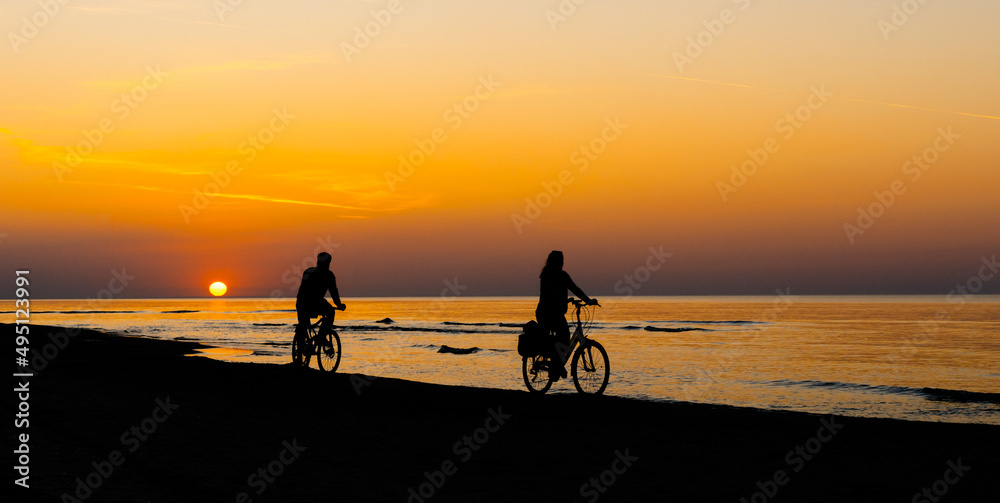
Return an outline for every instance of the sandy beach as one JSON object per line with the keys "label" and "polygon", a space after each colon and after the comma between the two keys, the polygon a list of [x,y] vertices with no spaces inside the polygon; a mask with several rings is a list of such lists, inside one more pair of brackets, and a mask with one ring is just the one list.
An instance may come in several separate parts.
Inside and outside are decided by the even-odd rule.
{"label": "sandy beach", "polygon": [[[569,395],[536,397],[524,392],[435,385],[357,375],[321,373],[285,365],[237,364],[190,356],[199,344],[83,331],[67,339],[30,381],[30,489],[15,487],[15,501],[392,501],[403,502],[474,501],[913,501],[994,501],[1000,489],[1000,428],[994,426],[928,423],[813,415],[684,403],[658,403],[619,398]],[[40,355],[60,328],[32,326],[32,350]]]}

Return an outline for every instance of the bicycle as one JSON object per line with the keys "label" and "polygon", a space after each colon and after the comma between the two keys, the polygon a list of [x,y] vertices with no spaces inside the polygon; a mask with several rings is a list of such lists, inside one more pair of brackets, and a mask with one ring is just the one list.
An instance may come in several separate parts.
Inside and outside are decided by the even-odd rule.
{"label": "bicycle", "polygon": [[[609,358],[605,349],[600,343],[587,337],[586,333],[593,322],[593,310],[587,309],[587,320],[585,324],[581,318],[581,310],[588,304],[573,298],[566,300],[575,306],[576,328],[565,352],[555,351],[569,356],[575,346],[571,367],[571,374],[578,393],[599,395],[603,393],[609,383],[610,369]],[[553,385],[549,373],[551,359],[546,354],[522,357],[522,374],[526,386],[530,393],[543,394]],[[594,306],[601,307],[595,300]]]}
{"label": "bicycle", "polygon": [[313,355],[316,355],[317,369],[333,372],[339,367],[342,353],[341,342],[339,336],[335,330],[331,330],[329,336],[321,336],[320,327],[325,317],[321,316],[316,322],[309,325],[301,348],[299,348],[299,336],[293,337],[292,348],[292,357],[293,363],[298,364],[304,367],[309,367]]}

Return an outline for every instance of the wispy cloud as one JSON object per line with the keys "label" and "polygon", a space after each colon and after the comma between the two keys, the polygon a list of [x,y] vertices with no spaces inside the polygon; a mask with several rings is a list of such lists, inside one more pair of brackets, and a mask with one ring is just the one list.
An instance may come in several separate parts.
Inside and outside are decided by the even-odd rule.
{"label": "wispy cloud", "polygon": [[649,74],[657,77],[670,79],[683,80],[710,84],[744,88],[755,89],[772,91],[787,92],[787,90],[762,87],[743,84],[708,80],[677,76],[657,74]]}

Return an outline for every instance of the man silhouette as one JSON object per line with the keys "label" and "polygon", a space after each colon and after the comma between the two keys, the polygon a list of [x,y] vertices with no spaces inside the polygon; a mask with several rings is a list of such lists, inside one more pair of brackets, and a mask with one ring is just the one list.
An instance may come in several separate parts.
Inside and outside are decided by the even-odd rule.
{"label": "man silhouette", "polygon": [[[324,337],[331,332],[336,309],[345,310],[347,306],[341,302],[335,276],[330,269],[332,257],[329,253],[323,252],[317,255],[317,265],[304,271],[296,300],[297,322],[295,336],[299,347],[303,347],[306,331],[313,317],[324,316],[323,322],[320,328],[320,336]],[[328,290],[336,308],[324,298]]]}

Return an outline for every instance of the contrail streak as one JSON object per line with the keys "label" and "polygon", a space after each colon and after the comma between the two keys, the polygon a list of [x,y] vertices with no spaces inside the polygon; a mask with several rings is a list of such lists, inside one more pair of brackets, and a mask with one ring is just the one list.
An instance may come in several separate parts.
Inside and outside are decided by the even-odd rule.
{"label": "contrail streak", "polygon": [[[926,111],[982,118],[1000,120],[1000,117],[981,114],[977,114],[924,107],[892,103],[845,97],[833,96],[832,99],[849,101],[887,106],[891,107],[902,108]],[[654,74],[650,74],[657,77],[691,81],[719,85],[744,88],[784,92],[793,92],[789,90],[769,88],[726,82],[708,80],[677,76]]]}
{"label": "contrail streak", "polygon": [[[242,199],[283,204],[290,204],[328,207],[347,210],[375,212],[389,212],[395,210],[389,209],[366,208],[330,203],[278,198],[252,194],[238,194],[218,193],[208,197],[217,197],[235,199]],[[140,185],[121,184],[98,182],[74,181],[69,183],[88,185],[95,185],[108,186],[140,190],[181,194],[189,195],[190,192],[181,191],[156,187]]]}
{"label": "contrail streak", "polygon": [[863,103],[878,104],[893,107],[912,109],[936,112],[953,114],[974,117],[986,118],[991,119],[1000,120],[1000,117],[962,112],[937,109],[915,106],[883,102],[850,98],[833,96],[833,98],[842,100],[859,102]]}

